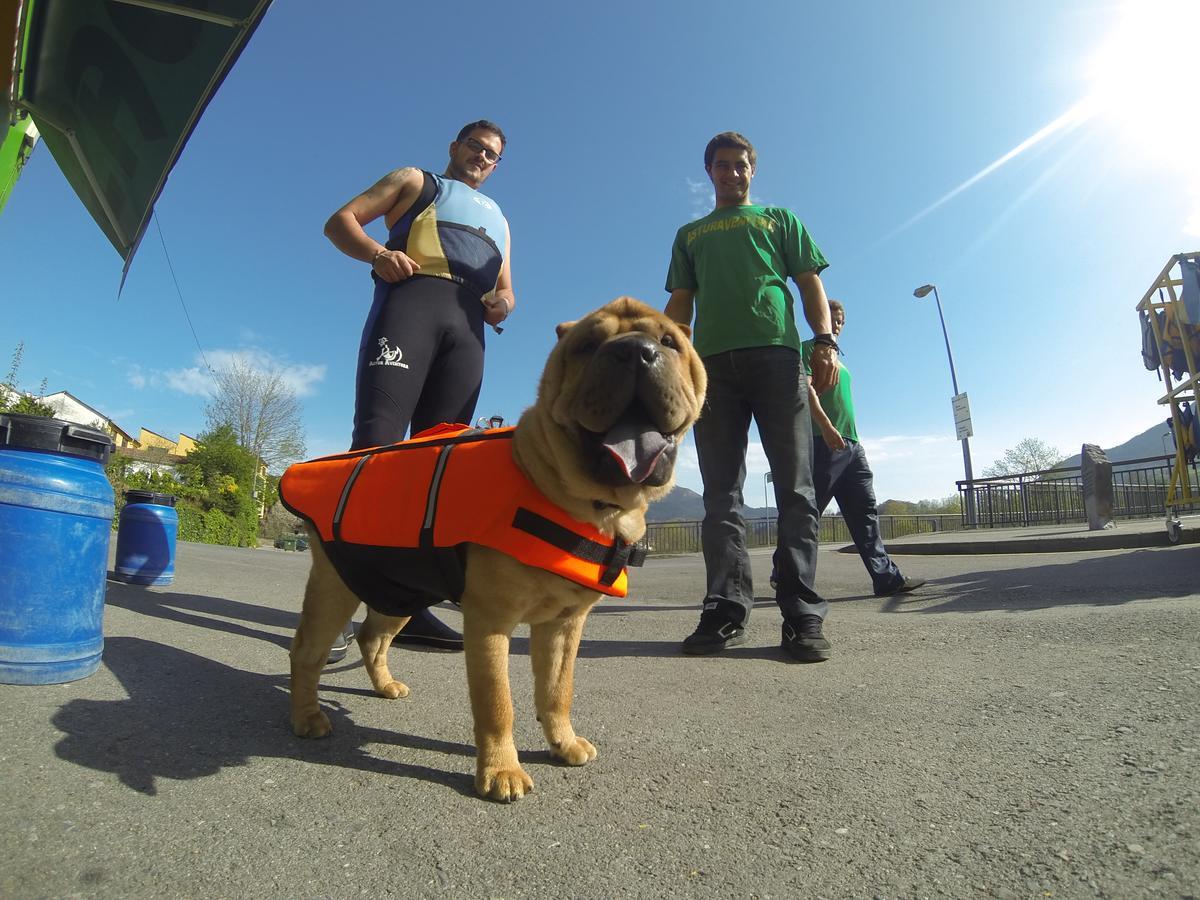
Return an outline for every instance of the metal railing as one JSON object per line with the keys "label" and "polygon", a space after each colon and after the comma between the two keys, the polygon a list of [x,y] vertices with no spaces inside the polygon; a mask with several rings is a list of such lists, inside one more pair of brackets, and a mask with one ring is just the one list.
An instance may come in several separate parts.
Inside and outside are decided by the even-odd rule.
{"label": "metal railing", "polygon": [[[973,489],[978,527],[1005,527],[1086,522],[1081,466],[956,482],[965,507],[968,485]],[[1175,463],[1175,456],[1157,456],[1113,464],[1114,518],[1146,518],[1164,515],[1167,493]],[[701,552],[701,522],[695,521],[650,522],[639,545],[656,554]],[[967,527],[963,514],[879,515],[880,531],[884,541],[916,534],[961,530]],[[746,543],[749,548],[771,547],[777,543],[777,520],[773,518],[746,519]],[[851,538],[840,513],[821,516],[819,540],[823,543],[851,543]],[[1188,465],[1192,485],[1200,484],[1200,457]]]}
{"label": "metal railing", "polygon": [[[697,521],[648,522],[646,533],[638,545],[653,553],[692,553],[701,551],[701,522]],[[961,514],[926,514],[922,515],[879,515],[880,532],[885,541],[909,535],[962,529],[965,525]],[[772,547],[777,543],[777,520],[773,518],[753,518],[746,520],[746,543],[749,548]],[[832,542],[849,543],[851,538],[840,513],[821,516],[819,540],[824,543]]]}
{"label": "metal railing", "polygon": [[[1081,467],[1056,469],[956,482],[965,504],[968,490],[973,490],[978,527],[1003,527],[1069,523],[1086,521]],[[1168,488],[1175,465],[1175,456],[1154,456],[1113,464],[1113,518],[1143,518],[1164,515]],[[1197,483],[1197,462],[1188,464],[1193,485]]]}

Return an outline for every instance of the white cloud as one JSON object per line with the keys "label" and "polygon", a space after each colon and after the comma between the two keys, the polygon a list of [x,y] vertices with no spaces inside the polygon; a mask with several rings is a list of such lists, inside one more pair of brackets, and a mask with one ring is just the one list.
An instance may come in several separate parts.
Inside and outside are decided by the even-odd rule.
{"label": "white cloud", "polygon": [[712,211],[713,203],[713,185],[708,181],[699,181],[689,178],[685,178],[691,201],[691,214],[693,218],[700,218]]}
{"label": "white cloud", "polygon": [[326,365],[289,365],[284,368],[283,373],[284,380],[294,389],[298,397],[308,396],[314,393],[316,385],[325,379]]}
{"label": "white cloud", "polygon": [[875,495],[879,502],[889,499],[912,501],[943,498],[956,493],[956,481],[965,477],[961,442],[951,436],[937,435],[890,435],[881,437],[864,439],[863,445],[874,476]]}
{"label": "white cloud", "polygon": [[213,383],[211,375],[201,367],[193,367],[184,369],[172,370],[156,374],[152,379],[155,384],[164,384],[171,390],[192,396],[209,396],[213,389]]}
{"label": "white cloud", "polygon": [[132,365],[126,374],[127,382],[136,389],[140,390],[145,388],[149,382],[146,377],[142,372],[140,366]]}
{"label": "white cloud", "polygon": [[1185,221],[1183,228],[1184,233],[1190,237],[1200,238],[1200,176],[1193,180],[1190,192],[1190,210]]}
{"label": "white cloud", "polygon": [[314,392],[316,385],[324,379],[327,366],[293,363],[283,360],[262,349],[250,347],[236,350],[220,349],[209,351],[201,358],[198,354],[195,366],[158,373],[161,379],[170,389],[193,396],[210,396],[215,386],[213,378],[204,367],[205,360],[212,370],[217,371],[236,363],[264,372],[275,371],[280,373],[285,383],[300,397],[309,396]]}

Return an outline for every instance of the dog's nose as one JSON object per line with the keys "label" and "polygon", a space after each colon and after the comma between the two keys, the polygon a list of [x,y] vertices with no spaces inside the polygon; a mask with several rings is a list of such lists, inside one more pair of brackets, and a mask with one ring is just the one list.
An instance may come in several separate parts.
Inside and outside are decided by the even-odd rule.
{"label": "dog's nose", "polygon": [[646,365],[653,365],[660,358],[660,349],[657,343],[644,335],[628,335],[611,342],[611,351],[621,362],[635,362],[639,360]]}

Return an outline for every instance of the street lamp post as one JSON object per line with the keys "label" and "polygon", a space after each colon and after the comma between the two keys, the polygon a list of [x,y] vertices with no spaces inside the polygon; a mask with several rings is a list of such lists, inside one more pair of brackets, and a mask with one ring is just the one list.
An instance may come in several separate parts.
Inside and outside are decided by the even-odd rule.
{"label": "street lamp post", "polygon": [[1174,455],[1172,451],[1168,447],[1166,438],[1173,437],[1173,433],[1168,431],[1161,434],[1160,437],[1164,451],[1164,456]]}
{"label": "street lamp post", "polygon": [[[936,286],[932,284],[926,284],[914,290],[913,295],[917,298],[923,298],[931,292],[934,294],[943,333],[951,374],[954,396],[958,397],[959,393],[951,348],[938,293]],[[963,436],[962,441],[965,474],[968,487],[965,512],[968,526],[973,528],[976,524],[975,496],[973,482],[973,475],[968,436]]]}

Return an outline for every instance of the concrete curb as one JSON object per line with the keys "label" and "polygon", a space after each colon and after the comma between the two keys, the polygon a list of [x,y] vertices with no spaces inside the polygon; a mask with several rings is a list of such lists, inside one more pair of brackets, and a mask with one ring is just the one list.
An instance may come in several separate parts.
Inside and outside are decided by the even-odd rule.
{"label": "concrete curb", "polygon": [[[1048,533],[1042,529],[1032,529],[1025,534],[1008,529],[993,536],[978,532],[965,534],[925,535],[888,541],[886,545],[889,554],[934,555],[967,554],[996,554],[1099,551],[1171,546],[1164,522],[1156,520],[1151,523],[1119,524],[1113,529],[1101,531],[1074,531],[1067,533]],[[1200,524],[1186,521],[1181,525],[1180,545],[1200,543]],[[839,552],[857,553],[854,544],[839,548]]]}

